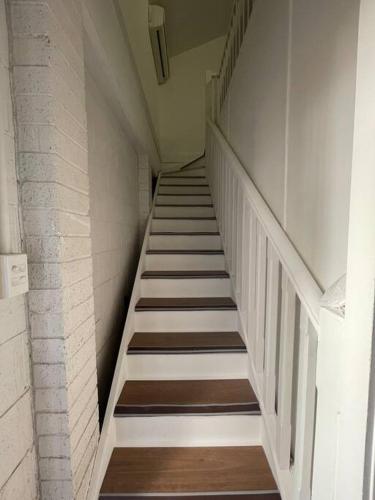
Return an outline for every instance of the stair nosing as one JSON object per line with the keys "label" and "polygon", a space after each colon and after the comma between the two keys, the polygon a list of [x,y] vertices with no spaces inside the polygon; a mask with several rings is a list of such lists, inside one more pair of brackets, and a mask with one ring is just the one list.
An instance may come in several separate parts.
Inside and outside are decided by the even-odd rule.
{"label": "stair nosing", "polygon": [[144,307],[136,306],[135,309],[136,312],[180,312],[185,311],[189,312],[204,311],[236,311],[237,307],[232,306],[228,307],[218,306],[192,306],[190,307],[186,306],[166,307],[156,306],[152,306]]}
{"label": "stair nosing", "polygon": [[203,236],[220,236],[220,232],[216,231],[162,231],[152,231],[149,236]]}
{"label": "stair nosing", "polygon": [[161,179],[169,178],[190,179],[206,179],[206,176],[187,176],[169,175],[165,175],[161,177]]}
{"label": "stair nosing", "polygon": [[156,216],[158,217],[153,217],[153,220],[174,220],[172,221],[181,220],[190,220],[195,221],[199,220],[216,221],[216,217],[171,217],[167,217],[169,216],[164,217]]}
{"label": "stair nosing", "polygon": [[248,352],[246,348],[225,348],[221,349],[213,346],[210,350],[209,348],[205,349],[200,348],[194,349],[180,349],[176,348],[174,349],[170,348],[150,350],[144,349],[128,349],[127,354],[131,356],[136,355],[152,356],[153,355],[193,355],[216,354],[243,354]]}
{"label": "stair nosing", "polygon": [[[225,405],[198,405],[194,406],[172,405],[164,406],[160,405],[146,406],[138,406],[116,405],[114,413],[114,418],[128,418],[147,417],[151,418],[181,416],[234,416],[238,415],[249,416],[257,416],[261,415],[259,404],[254,403],[254,404],[233,405],[230,410],[225,411]],[[150,412],[142,411],[142,409],[146,410],[148,407]],[[191,408],[191,412],[187,410]]]}
{"label": "stair nosing", "polygon": [[202,255],[224,255],[224,251],[222,250],[213,250],[205,249],[193,250],[195,249],[187,250],[180,250],[176,249],[166,250],[150,249],[146,251],[146,255]]}
{"label": "stair nosing", "polygon": [[197,187],[203,187],[208,188],[210,187],[209,184],[164,184],[160,183],[159,186],[160,187],[190,187],[188,188]]}
{"label": "stair nosing", "polygon": [[201,193],[160,193],[158,192],[157,196],[161,196],[174,197],[178,196],[179,197],[211,197],[211,193],[205,193],[199,194]]}
{"label": "stair nosing", "polygon": [[162,270],[158,271],[144,271],[141,276],[141,279],[205,279],[229,279],[230,277],[229,273],[225,271],[198,271],[200,270],[188,271],[181,270],[175,271]]}
{"label": "stair nosing", "polygon": [[208,500],[236,500],[245,498],[247,500],[252,500],[255,496],[257,500],[281,500],[279,490],[243,490],[239,491],[232,491],[188,492],[190,493],[182,492],[182,493],[174,491],[162,493],[114,493],[100,493],[98,500],[118,500],[122,499],[135,500],[145,499],[152,500],[174,500],[178,499],[185,500],[201,500],[204,498]]}
{"label": "stair nosing", "polygon": [[[236,304],[231,297],[158,297],[141,297],[135,306],[135,311],[138,312],[165,311],[165,312],[178,311],[234,311],[238,310],[237,304]],[[218,304],[206,302],[203,302],[208,299],[219,299]],[[142,301],[148,300],[149,299],[149,305],[142,305]],[[223,299],[231,299],[225,304],[219,301]],[[188,300],[192,300],[192,303],[189,304]],[[174,301],[176,305],[171,305]],[[183,300],[185,300],[188,299],[184,304]],[[165,300],[164,304],[161,300]],[[203,305],[199,305],[201,301]],[[157,304],[158,300],[160,304]]]}
{"label": "stair nosing", "polygon": [[169,207],[178,208],[176,207],[188,208],[192,207],[197,208],[213,208],[213,204],[169,204],[155,204],[155,207]]}
{"label": "stair nosing", "polygon": [[[127,354],[132,354],[136,353],[143,354],[171,353],[172,354],[196,354],[200,353],[247,352],[247,348],[238,331],[197,331],[187,332],[134,332],[127,349]],[[206,342],[201,342],[203,337]]]}
{"label": "stair nosing", "polygon": [[[155,380],[127,381],[124,385],[115,408],[115,416],[124,417],[144,416],[149,417],[171,416],[216,415],[228,416],[233,415],[260,415],[260,407],[258,399],[247,378],[227,380],[217,379],[203,380]],[[219,388],[226,383],[226,390],[235,392],[226,392],[226,396]],[[202,396],[201,384],[206,384]]]}

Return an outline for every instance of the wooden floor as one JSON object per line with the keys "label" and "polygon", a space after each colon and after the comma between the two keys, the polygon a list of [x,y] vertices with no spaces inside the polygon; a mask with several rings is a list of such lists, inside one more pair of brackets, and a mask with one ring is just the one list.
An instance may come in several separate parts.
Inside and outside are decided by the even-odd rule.
{"label": "wooden floor", "polygon": [[202,208],[213,208],[213,204],[198,204],[200,205],[194,204],[195,205],[189,204],[174,204],[160,203],[156,203],[155,206],[158,207],[170,207],[174,208],[183,207]]}
{"label": "wooden floor", "polygon": [[[224,492],[227,496],[229,492],[238,493],[277,493],[277,488],[262,447],[255,446],[249,447],[171,448],[115,448],[113,452],[101,490],[101,496],[117,494],[178,494],[217,493]],[[261,500],[280,499],[278,495],[274,496],[260,495]],[[254,495],[249,498],[254,500]]]}
{"label": "wooden floor", "polygon": [[251,415],[260,414],[259,404],[248,379],[231,379],[229,380],[191,380],[171,381],[130,381],[126,382],[117,404],[115,414],[119,416],[141,415],[146,416],[164,415],[203,414],[207,415],[214,414],[240,414]]}
{"label": "wooden floor", "polygon": [[209,184],[171,184],[161,183],[160,182],[159,187],[166,187],[170,188],[173,187],[182,188],[180,187],[187,188],[209,188]]}
{"label": "wooden floor", "polygon": [[149,494],[145,495],[139,494],[132,495],[132,494],[100,494],[100,500],[138,500],[142,498],[149,500],[223,500],[281,500],[280,494],[276,493],[263,492],[265,493],[244,493],[239,494],[235,493],[231,494],[202,494],[184,495],[165,493],[167,494]]}
{"label": "wooden floor", "polygon": [[192,250],[165,250],[167,249],[160,250],[154,249],[156,250],[150,250],[150,249],[146,251],[147,256],[148,255],[224,255],[224,254],[223,250],[203,250],[205,249],[196,250],[190,249]]}
{"label": "wooden floor", "polygon": [[138,311],[172,310],[235,310],[238,308],[232,298],[228,297],[192,297],[182,298],[170,297],[166,298],[152,297],[143,297],[137,302],[135,310]]}
{"label": "wooden floor", "polygon": [[200,270],[194,271],[193,270],[189,271],[186,270],[182,271],[175,270],[177,271],[145,271],[142,275],[142,279],[190,279],[202,279],[206,278],[213,279],[229,279],[229,274],[225,271],[217,271],[213,270],[207,271]]}
{"label": "wooden floor", "polygon": [[216,217],[209,217],[187,216],[183,217],[183,216],[178,217],[172,216],[156,216],[158,217],[153,217],[153,220],[171,220],[175,221],[182,220],[186,220],[193,221],[191,220],[200,221],[212,221],[216,220]]}
{"label": "wooden floor", "polygon": [[246,347],[238,332],[135,332],[128,346],[128,354],[165,352],[177,353],[196,352],[246,352]]}
{"label": "wooden floor", "polygon": [[220,234],[219,232],[215,231],[177,231],[154,231],[149,234],[152,236],[165,236],[169,235],[178,236],[219,236]]}

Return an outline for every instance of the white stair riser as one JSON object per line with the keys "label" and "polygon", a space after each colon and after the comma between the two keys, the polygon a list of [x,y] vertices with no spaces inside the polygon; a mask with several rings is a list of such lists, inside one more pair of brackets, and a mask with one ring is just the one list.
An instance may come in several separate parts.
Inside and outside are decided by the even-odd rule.
{"label": "white stair riser", "polygon": [[135,331],[143,332],[156,331],[154,332],[195,331],[237,331],[237,310],[199,311],[193,310],[191,311],[158,311],[136,312],[135,317]]}
{"label": "white stair riser", "polygon": [[168,205],[205,205],[212,204],[212,200],[210,195],[194,195],[190,196],[178,195],[173,195],[169,196],[163,195],[158,195],[156,200],[157,204]]}
{"label": "white stair riser", "polygon": [[201,195],[210,195],[210,191],[208,187],[204,186],[193,186],[195,187],[187,186],[160,186],[158,192],[159,195],[166,194],[171,194],[178,195],[182,194],[184,195],[188,194]]}
{"label": "white stair riser", "polygon": [[141,279],[141,293],[143,297],[210,297],[214,296],[227,297],[231,295],[230,279],[198,279],[194,278],[186,279]]}
{"label": "white stair riser", "polygon": [[217,221],[215,220],[184,220],[182,219],[178,220],[168,219],[164,220],[160,219],[161,220],[152,220],[152,231],[178,232],[183,231],[213,232],[218,230]]}
{"label": "white stair riser", "polygon": [[198,207],[200,206],[192,207],[176,207],[156,206],[154,210],[154,214],[157,218],[158,216],[163,217],[211,217],[215,216],[213,207]]}
{"label": "white stair riser", "polygon": [[177,354],[127,355],[127,372],[129,380],[186,380],[223,379],[248,378],[248,358],[247,353],[226,353],[220,354],[216,353],[214,354]]}
{"label": "white stair riser", "polygon": [[116,417],[116,423],[117,439],[116,446],[123,447],[160,447],[165,446],[176,447],[181,446],[185,447],[194,446],[256,446],[261,445],[261,416],[229,415],[224,416],[172,416],[150,417]]}
{"label": "white stair riser", "polygon": [[206,178],[192,178],[188,179],[182,178],[173,178],[163,177],[161,181],[162,186],[163,185],[194,185],[204,185],[208,184],[208,182]]}
{"label": "white stair riser", "polygon": [[146,255],[146,270],[225,270],[225,262],[224,255]]}
{"label": "white stair riser", "polygon": [[202,168],[190,169],[185,169],[181,170],[178,172],[172,172],[169,174],[163,174],[163,179],[168,177],[169,176],[189,177],[204,176],[206,175],[205,169],[203,166]]}
{"label": "white stair riser", "polygon": [[220,236],[212,236],[206,235],[197,236],[187,235],[151,235],[149,241],[149,249],[154,250],[203,250],[221,250],[222,245]]}

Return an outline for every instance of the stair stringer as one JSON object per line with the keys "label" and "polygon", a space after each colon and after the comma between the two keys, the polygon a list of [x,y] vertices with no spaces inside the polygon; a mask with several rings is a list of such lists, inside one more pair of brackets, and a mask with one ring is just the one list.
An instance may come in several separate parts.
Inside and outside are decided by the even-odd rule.
{"label": "stair stringer", "polygon": [[117,443],[116,428],[116,423],[114,413],[115,408],[122,389],[128,377],[127,366],[127,349],[135,328],[135,307],[137,302],[141,295],[141,276],[145,268],[146,252],[148,248],[152,221],[161,177],[161,173],[159,173],[152,206],[147,223],[136,274],[121,342],[116,364],[115,370],[100,437],[95,459],[88,495],[88,500],[96,500],[99,496],[101,485],[109,463],[112,452]]}

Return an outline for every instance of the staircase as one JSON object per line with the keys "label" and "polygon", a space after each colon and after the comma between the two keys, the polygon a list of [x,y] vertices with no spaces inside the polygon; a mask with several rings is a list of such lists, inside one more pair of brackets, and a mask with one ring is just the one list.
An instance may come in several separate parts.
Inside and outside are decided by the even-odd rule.
{"label": "staircase", "polygon": [[225,258],[204,168],[197,168],[160,176],[140,288],[140,296],[135,306],[133,333],[127,348],[126,380],[114,410],[116,442],[100,491],[101,500],[139,497],[184,498],[208,496],[222,500],[239,496],[255,500],[278,500],[280,496],[261,443],[262,426],[259,403],[248,379],[248,355],[246,346],[238,331],[238,311],[233,297],[230,277],[226,270]]}

